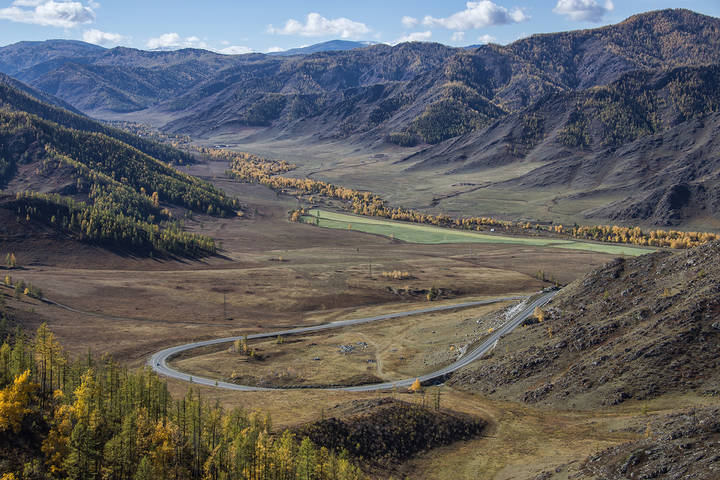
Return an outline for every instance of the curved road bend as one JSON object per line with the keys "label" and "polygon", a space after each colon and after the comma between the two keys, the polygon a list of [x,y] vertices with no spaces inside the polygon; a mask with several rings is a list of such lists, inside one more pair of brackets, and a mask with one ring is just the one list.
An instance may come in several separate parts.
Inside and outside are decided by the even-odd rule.
{"label": "curved road bend", "polygon": [[[240,385],[188,374],[174,369],[166,363],[170,358],[191,349],[231,342],[244,338],[238,336],[195,342],[168,348],[153,354],[147,363],[160,375],[201,385],[239,391],[258,391],[277,390],[273,388]],[[434,307],[418,310],[333,322],[325,324],[266,333],[251,334],[247,336],[249,340],[313,332],[391,319],[449,310],[468,308],[505,301],[524,299],[528,297],[505,297],[501,298]],[[439,379],[471,363],[492,349],[495,344],[500,338],[514,329],[533,313],[534,309],[547,303],[555,296],[556,292],[548,292],[541,295],[515,315],[478,347],[467,353],[455,362],[437,371],[417,377],[423,382]],[[415,381],[416,377],[396,381],[347,387],[326,388],[327,390],[362,391],[389,390],[398,387],[408,387]]]}

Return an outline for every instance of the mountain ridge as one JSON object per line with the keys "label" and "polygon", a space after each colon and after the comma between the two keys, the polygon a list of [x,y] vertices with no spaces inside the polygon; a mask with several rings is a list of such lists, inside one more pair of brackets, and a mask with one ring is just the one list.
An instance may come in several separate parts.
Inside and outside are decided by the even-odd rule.
{"label": "mountain ridge", "polygon": [[286,50],[274,52],[269,52],[268,55],[273,56],[305,55],[314,53],[332,51],[342,51],[351,50],[359,48],[364,48],[375,44],[378,42],[364,41],[332,40],[328,41],[301,47],[293,48]]}

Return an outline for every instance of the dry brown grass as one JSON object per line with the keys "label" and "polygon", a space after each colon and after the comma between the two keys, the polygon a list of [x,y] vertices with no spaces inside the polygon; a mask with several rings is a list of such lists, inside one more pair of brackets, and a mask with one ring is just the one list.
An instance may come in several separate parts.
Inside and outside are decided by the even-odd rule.
{"label": "dry brown grass", "polygon": [[[13,240],[11,247],[23,268],[12,275],[40,286],[48,297],[89,313],[77,313],[32,300],[8,300],[12,307],[35,312],[37,321],[45,320],[71,352],[82,355],[89,348],[99,354],[107,352],[131,367],[143,365],[151,353],[164,347],[195,340],[230,336],[425,307],[429,303],[422,297],[399,292],[437,286],[456,298],[440,299],[440,303],[536,291],[544,285],[533,276],[539,268],[564,283],[611,259],[609,255],[510,245],[410,245],[352,231],[325,230],[286,221],[287,212],[297,206],[295,200],[277,195],[262,187],[217,180],[218,185],[249,203],[246,218],[211,219],[202,215],[186,222],[190,230],[212,235],[222,243],[222,256],[197,261],[156,260],[125,257],[83,245],[63,243],[48,238]],[[488,472],[508,472],[533,460],[569,453],[576,437],[578,456],[622,437],[599,428],[597,438],[582,439],[591,430],[586,417],[567,414],[552,416],[511,404],[496,403],[447,389],[442,401],[444,407],[481,415],[495,422],[491,436],[445,448],[417,458],[406,467],[412,478],[442,478],[443,467],[458,471],[458,478],[490,478]],[[484,310],[446,313],[335,332],[323,341],[306,339],[328,349],[317,356],[351,362],[338,364],[344,369],[367,373],[365,357],[335,359],[338,344],[365,341],[370,345],[366,355],[376,358],[376,373],[392,378],[414,376],[451,360],[451,349],[492,326],[474,322],[495,306]],[[315,420],[328,408],[355,399],[374,398],[379,394],[318,391],[230,392],[170,380],[171,392],[182,396],[190,387],[225,405],[268,411],[279,427]],[[268,342],[267,353],[299,347],[270,369],[302,360],[302,343],[278,345]],[[412,272],[412,278],[401,281],[381,277],[383,271]],[[318,381],[330,380],[336,371],[299,372]],[[417,402],[421,396],[400,395]]]}
{"label": "dry brown grass", "polygon": [[[390,320],[309,335],[287,337],[281,344],[274,339],[250,342],[248,346],[256,352],[255,360],[231,351],[230,344],[207,351],[191,351],[173,362],[178,368],[191,374],[226,380],[234,378],[254,384],[282,386],[289,385],[315,385],[354,384],[361,380],[360,376],[373,376],[386,381],[400,380],[438,370],[455,360],[463,347],[484,336],[488,330],[503,320],[493,313],[510,304],[506,302],[461,311],[436,313]],[[350,345],[354,347],[352,353],[343,354],[339,345]]]}

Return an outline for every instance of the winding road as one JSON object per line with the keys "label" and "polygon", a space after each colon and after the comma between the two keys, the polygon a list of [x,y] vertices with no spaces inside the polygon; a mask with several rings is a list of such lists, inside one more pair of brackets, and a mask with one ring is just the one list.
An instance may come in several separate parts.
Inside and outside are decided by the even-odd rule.
{"label": "winding road", "polygon": [[[513,330],[532,314],[535,308],[547,304],[558,292],[552,291],[542,293],[513,315],[507,322],[480,345],[466,353],[453,363],[437,371],[416,377],[390,382],[354,386],[325,388],[329,390],[340,390],[361,392],[383,390],[410,386],[418,377],[421,382],[427,382],[444,378],[451,373],[473,362],[494,348],[495,344],[505,335]],[[201,385],[237,391],[257,391],[280,390],[283,388],[270,388],[240,385],[188,374],[170,367],[167,362],[171,358],[192,349],[232,342],[246,337],[228,337],[185,344],[164,349],[152,355],[148,362],[149,366],[160,375]],[[248,335],[248,340],[315,332],[378,321],[443,311],[468,308],[512,300],[530,299],[527,297],[504,297],[493,299],[433,307],[423,309],[334,322],[314,326],[291,329],[273,332]]]}

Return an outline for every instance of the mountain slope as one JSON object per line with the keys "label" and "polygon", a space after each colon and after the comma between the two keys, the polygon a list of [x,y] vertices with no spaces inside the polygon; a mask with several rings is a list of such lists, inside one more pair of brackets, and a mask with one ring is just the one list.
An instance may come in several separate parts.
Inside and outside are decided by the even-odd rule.
{"label": "mountain slope", "polygon": [[69,104],[57,98],[47,94],[39,90],[17,80],[7,75],[0,73],[0,85],[4,84],[8,85],[45,104],[51,105],[68,111],[77,115],[81,115],[83,114]]}
{"label": "mountain slope", "polygon": [[[399,142],[438,142],[480,128],[510,112],[521,110],[553,93],[580,90],[607,84],[632,71],[720,62],[720,20],[683,10],[666,10],[635,16],[617,25],[596,29],[534,36],[506,46],[488,45],[473,50],[455,49],[440,50],[433,44],[415,44],[392,47],[377,45],[365,49],[295,60],[275,69],[252,70],[241,68],[229,78],[213,79],[197,88],[212,91],[221,102],[208,95],[200,95],[196,101],[163,105],[161,109],[183,117],[167,125],[170,130],[193,134],[204,134],[211,130],[196,121],[201,118],[214,118],[213,128],[271,124],[294,132],[303,129],[296,124],[306,122],[310,131],[319,124],[339,126],[330,129],[337,136],[369,132],[376,138],[395,133]],[[247,113],[269,105],[269,114],[257,122]],[[236,112],[234,118],[217,116],[218,109]],[[413,57],[421,61],[426,68],[411,68]],[[390,88],[389,82],[400,82],[401,88]],[[328,78],[346,80],[327,83]],[[384,70],[389,64],[395,69],[391,72]],[[327,70],[333,74],[318,76]]]}
{"label": "mountain slope", "polygon": [[62,107],[63,102],[38,92],[9,76],[3,75],[0,79],[0,107],[15,111],[29,113],[66,127],[87,132],[101,133],[138,149],[165,162],[182,164],[194,162],[194,157],[186,153],[152,141],[104,125],[80,114],[69,111]]}
{"label": "mountain slope", "polygon": [[226,56],[203,50],[189,49],[165,52],[150,52],[122,47],[107,49],[81,42],[54,40],[45,42],[24,42],[0,48],[0,70],[63,100],[86,112],[104,111],[123,112],[139,110],[174,96],[211,77],[214,72],[235,64],[243,62],[242,58],[254,56]]}
{"label": "mountain slope", "polygon": [[[174,158],[183,158],[185,154],[174,155],[172,149],[100,125],[86,118],[44,104],[3,83],[0,90],[0,179],[4,194],[0,199],[0,208],[14,213],[16,222],[4,222],[2,235],[13,237],[15,231],[34,230],[33,224],[56,230],[76,239],[135,254],[164,253],[184,255],[204,255],[215,251],[212,239],[182,232],[169,209],[188,209],[210,214],[229,215],[237,208],[236,202],[206,183],[177,171],[161,161],[111,135],[115,133],[151,153],[156,151]],[[69,128],[58,124],[54,120],[67,121],[70,127],[77,125],[82,129]]]}
{"label": "mountain slope", "polygon": [[516,164],[528,165],[528,172],[495,186],[499,188],[543,190],[565,189],[574,200],[602,196],[615,198],[583,211],[585,218],[626,222],[643,222],[664,226],[681,224],[689,218],[706,216],[720,221],[720,164],[713,153],[718,147],[720,91],[715,80],[720,74],[720,65],[683,67],[661,72],[630,72],[609,85],[577,92],[558,93],[479,131],[446,142],[407,158],[405,162],[409,170],[442,170],[471,177],[488,169]]}
{"label": "mountain slope", "polygon": [[78,41],[68,40],[50,40],[41,42],[24,41],[0,48],[0,71],[12,75],[40,64],[45,64],[54,60],[95,58],[103,53],[106,49],[96,45]]}
{"label": "mountain slope", "polygon": [[481,362],[457,375],[450,381],[456,386],[525,402],[584,409],[616,404],[629,400],[645,400],[672,393],[705,395],[717,388],[720,371],[716,350],[720,335],[720,243],[715,242],[680,253],[661,252],[630,259],[618,259],[564,288],[548,307],[543,323],[532,323],[503,339],[508,350],[497,349],[489,362]]}

